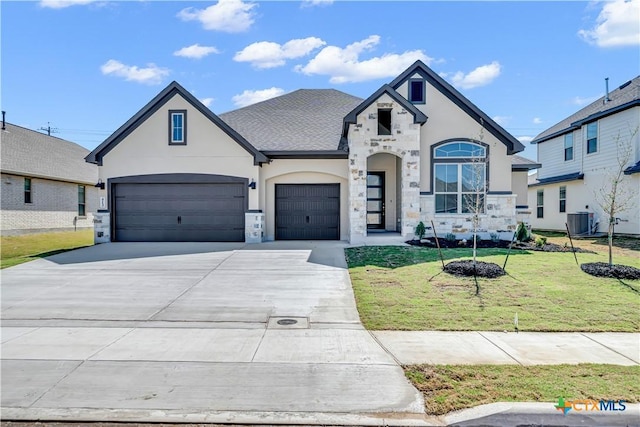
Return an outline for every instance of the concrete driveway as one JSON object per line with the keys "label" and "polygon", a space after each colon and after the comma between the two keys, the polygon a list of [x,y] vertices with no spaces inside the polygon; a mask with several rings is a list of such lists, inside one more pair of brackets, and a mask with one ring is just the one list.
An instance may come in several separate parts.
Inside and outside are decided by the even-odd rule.
{"label": "concrete driveway", "polygon": [[342,243],[278,242],[257,245],[198,243],[112,243],[69,252],[2,271],[2,418],[26,419],[223,422],[282,422],[329,423],[340,414],[340,422],[389,424],[386,413],[424,420],[423,398],[405,378],[397,362],[361,327],[345,263]]}

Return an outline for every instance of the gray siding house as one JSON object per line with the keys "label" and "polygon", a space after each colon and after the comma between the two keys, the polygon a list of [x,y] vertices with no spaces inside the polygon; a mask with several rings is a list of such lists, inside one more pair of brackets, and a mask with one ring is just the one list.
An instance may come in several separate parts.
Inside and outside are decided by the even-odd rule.
{"label": "gray siding house", "polygon": [[98,190],[95,186],[98,180],[97,167],[83,161],[89,151],[75,143],[41,133],[8,123],[4,123],[0,131],[1,173],[0,230],[3,236],[38,232],[71,230],[93,227],[93,214],[98,208],[99,199]]}

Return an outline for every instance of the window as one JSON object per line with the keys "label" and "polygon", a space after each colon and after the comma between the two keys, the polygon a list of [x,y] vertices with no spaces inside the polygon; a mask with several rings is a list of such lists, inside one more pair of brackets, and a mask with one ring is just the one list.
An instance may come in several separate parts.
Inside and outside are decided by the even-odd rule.
{"label": "window", "polygon": [[567,161],[573,160],[573,133],[568,133],[570,134],[565,134],[564,139],[564,160]]}
{"label": "window", "polygon": [[[467,213],[482,213],[485,209],[486,177],[486,150],[483,146],[468,142],[451,142],[436,148],[434,154],[434,173],[436,213],[462,214]],[[464,159],[461,163],[454,159]]]}
{"label": "window", "polygon": [[186,110],[169,110],[169,145],[186,145],[187,130],[186,125]]}
{"label": "window", "polygon": [[409,80],[409,101],[415,104],[425,104],[425,87],[424,80]]}
{"label": "window", "polygon": [[543,218],[544,210],[544,191],[544,189],[537,190],[537,218]]}
{"label": "window", "polygon": [[560,186],[559,189],[559,212],[562,213],[566,212],[566,186]]}
{"label": "window", "polygon": [[393,110],[387,109],[378,109],[378,135],[391,135],[391,111]]}
{"label": "window", "polygon": [[31,178],[24,178],[24,203],[32,204],[32,183]]}
{"label": "window", "polygon": [[86,189],[84,185],[79,185],[78,188],[78,216],[86,216]]}
{"label": "window", "polygon": [[598,123],[594,122],[587,125],[587,154],[589,154],[597,152]]}

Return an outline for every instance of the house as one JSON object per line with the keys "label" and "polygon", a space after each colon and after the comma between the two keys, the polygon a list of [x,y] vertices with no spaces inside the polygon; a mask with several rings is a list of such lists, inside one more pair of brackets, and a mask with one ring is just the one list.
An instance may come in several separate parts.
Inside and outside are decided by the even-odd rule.
{"label": "house", "polygon": [[[217,116],[175,81],[169,85],[85,158],[99,167],[100,179],[107,184],[102,196],[108,198],[108,212],[102,213],[106,226],[105,241],[238,241],[338,239],[357,243],[376,231],[393,231],[412,239],[416,224],[433,220],[438,232],[465,234],[471,229],[468,196],[476,196],[484,203],[480,226],[485,232],[515,229],[519,216],[526,217],[526,172],[536,164],[513,156],[524,149],[521,143],[419,60],[403,73],[364,100],[336,90],[299,90]],[[471,175],[475,175],[480,186],[469,186]]]}
{"label": "house", "polygon": [[626,188],[632,201],[630,209],[619,214],[615,231],[623,234],[640,235],[640,119],[640,75],[544,131],[531,142],[537,146],[537,157],[541,166],[535,180],[529,184],[529,205],[536,210],[530,222],[537,229],[565,231],[567,222],[577,233],[606,232],[608,227],[608,218],[599,206],[596,198],[601,189],[608,187],[610,173],[618,167],[618,142],[630,145],[631,157],[625,166],[623,184]]}
{"label": "house", "polygon": [[38,232],[71,230],[93,228],[93,212],[97,211],[99,199],[98,190],[95,186],[98,179],[98,169],[95,165],[86,163],[83,159],[90,151],[74,143],[2,121],[0,133],[1,207],[0,226],[2,235],[11,235]]}

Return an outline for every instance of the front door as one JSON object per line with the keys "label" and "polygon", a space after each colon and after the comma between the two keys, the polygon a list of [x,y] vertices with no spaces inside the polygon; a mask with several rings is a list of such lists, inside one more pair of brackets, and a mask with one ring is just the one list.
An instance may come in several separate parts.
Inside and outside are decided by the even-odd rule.
{"label": "front door", "polygon": [[367,175],[367,229],[385,229],[384,198],[385,172],[369,172]]}

